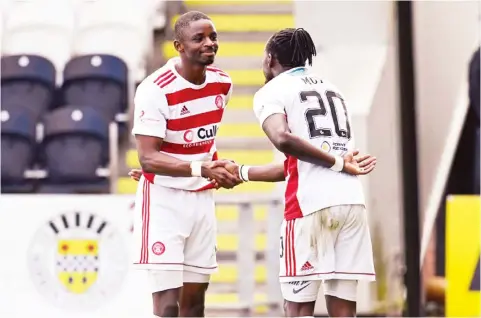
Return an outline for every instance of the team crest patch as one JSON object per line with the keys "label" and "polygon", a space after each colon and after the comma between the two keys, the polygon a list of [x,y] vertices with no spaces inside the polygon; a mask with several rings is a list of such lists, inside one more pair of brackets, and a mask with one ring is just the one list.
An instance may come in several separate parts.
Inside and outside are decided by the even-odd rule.
{"label": "team crest patch", "polygon": [[127,273],[129,261],[126,251],[126,244],[113,224],[94,214],[79,212],[71,212],[59,215],[47,221],[37,232],[34,236],[28,254],[28,262],[30,274],[35,285],[40,294],[48,299],[58,307],[71,310],[76,312],[90,310],[100,307],[119,290]]}
{"label": "team crest patch", "polygon": [[156,255],[160,256],[161,255],[165,252],[165,245],[161,242],[155,242],[152,246],[152,252]]}
{"label": "team crest patch", "polygon": [[219,107],[219,109],[224,107],[224,101],[222,96],[221,95],[217,95],[215,99],[215,103],[217,107],[218,109]]}

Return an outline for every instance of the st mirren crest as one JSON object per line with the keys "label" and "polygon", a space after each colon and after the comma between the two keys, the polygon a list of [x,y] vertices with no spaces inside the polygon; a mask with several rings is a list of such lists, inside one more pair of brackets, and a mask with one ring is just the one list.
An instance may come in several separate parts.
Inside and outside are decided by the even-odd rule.
{"label": "st mirren crest", "polygon": [[77,311],[92,309],[101,305],[119,289],[127,272],[129,262],[125,244],[114,225],[94,214],[79,212],[71,212],[62,214],[48,221],[39,230],[33,239],[28,257],[30,271],[34,282],[39,292],[60,307]]}

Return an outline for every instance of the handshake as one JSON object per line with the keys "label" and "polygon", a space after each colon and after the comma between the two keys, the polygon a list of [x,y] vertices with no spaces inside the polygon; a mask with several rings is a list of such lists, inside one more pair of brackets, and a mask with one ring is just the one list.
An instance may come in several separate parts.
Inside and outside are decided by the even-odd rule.
{"label": "handshake", "polygon": [[[234,161],[224,159],[220,160],[210,161],[203,162],[201,169],[202,176],[210,181],[214,184],[216,189],[223,187],[224,188],[230,189],[234,187],[247,180],[243,179],[240,173],[239,165],[237,165]],[[133,169],[129,172],[129,176],[136,181],[139,181],[142,174],[142,170],[138,169]]]}

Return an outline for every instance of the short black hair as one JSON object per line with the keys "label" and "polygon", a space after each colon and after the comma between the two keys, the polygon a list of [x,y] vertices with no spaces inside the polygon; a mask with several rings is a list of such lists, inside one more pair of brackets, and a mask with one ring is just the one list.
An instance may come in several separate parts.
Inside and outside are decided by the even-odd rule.
{"label": "short black hair", "polygon": [[312,65],[313,56],[316,56],[316,49],[310,34],[302,28],[286,28],[274,34],[269,40],[266,46],[267,52],[274,56],[283,67],[296,67],[305,66],[307,60],[309,65]]}
{"label": "short black hair", "polygon": [[197,11],[190,11],[180,16],[175,23],[174,28],[174,32],[175,40],[176,38],[178,40],[182,38],[182,30],[190,24],[191,22],[201,20],[212,20],[207,15],[201,12]]}

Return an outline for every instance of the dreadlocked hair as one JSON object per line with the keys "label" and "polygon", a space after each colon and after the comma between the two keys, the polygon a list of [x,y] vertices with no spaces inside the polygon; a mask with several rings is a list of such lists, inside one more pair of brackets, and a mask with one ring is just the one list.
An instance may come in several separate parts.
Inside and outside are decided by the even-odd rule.
{"label": "dreadlocked hair", "polygon": [[294,68],[295,67],[305,66],[307,60],[310,67],[312,64],[313,56],[316,56],[316,49],[313,41],[309,33],[302,28],[286,28],[276,33],[271,37],[266,46],[266,50],[274,56],[282,66]]}
{"label": "dreadlocked hair", "polygon": [[207,15],[201,12],[197,11],[190,11],[180,16],[175,23],[174,28],[174,35],[177,40],[181,39],[182,37],[182,32],[185,27],[188,27],[191,22],[201,20],[212,20]]}

